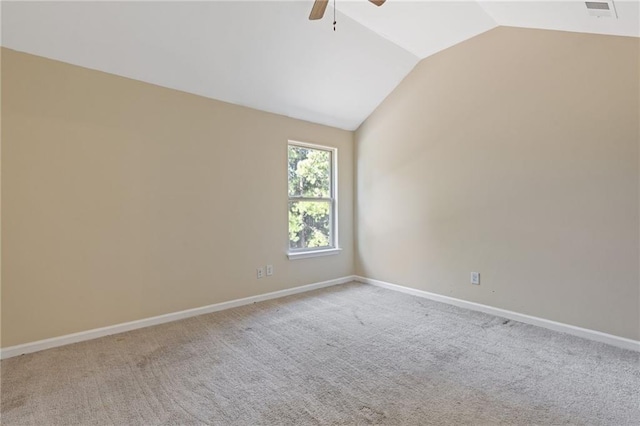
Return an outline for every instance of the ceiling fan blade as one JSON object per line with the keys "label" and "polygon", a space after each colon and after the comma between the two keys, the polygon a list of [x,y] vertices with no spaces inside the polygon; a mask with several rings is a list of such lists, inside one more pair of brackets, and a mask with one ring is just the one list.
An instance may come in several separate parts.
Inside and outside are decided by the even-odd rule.
{"label": "ceiling fan blade", "polygon": [[377,6],[380,6],[385,3],[386,0],[369,0],[369,1]]}
{"label": "ceiling fan blade", "polygon": [[329,0],[315,0],[314,4],[311,11],[309,18],[309,20],[317,20],[322,18],[323,16]]}

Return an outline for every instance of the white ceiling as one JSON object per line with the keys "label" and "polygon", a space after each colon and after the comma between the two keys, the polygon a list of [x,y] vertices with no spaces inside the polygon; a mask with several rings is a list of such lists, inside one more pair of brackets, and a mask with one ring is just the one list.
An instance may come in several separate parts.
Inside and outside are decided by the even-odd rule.
{"label": "white ceiling", "polygon": [[619,19],[595,18],[588,15],[583,1],[573,0],[536,2],[516,0],[504,1],[412,1],[390,0],[379,8],[363,0],[338,0],[337,31],[332,31],[333,10],[329,7],[323,20],[311,22],[307,19],[313,0],[285,1],[255,1],[165,2],[53,2],[2,2],[2,46],[179,90],[327,125],[353,130],[365,119],[411,70],[420,59],[500,25],[633,36],[640,36],[640,0],[615,2]]}
{"label": "white ceiling", "polygon": [[381,7],[375,7],[365,0],[357,1],[348,1],[338,0],[338,9],[356,21],[421,58],[426,57],[497,26],[495,20],[484,11],[480,4],[475,1],[399,1],[389,0]]}
{"label": "white ceiling", "polygon": [[2,44],[6,47],[241,105],[347,129],[355,129],[413,67],[418,58],[368,29],[343,16],[339,18],[339,30],[333,33],[329,20],[312,23],[307,19],[312,2],[78,2],[14,3],[2,2]]}
{"label": "white ceiling", "polygon": [[[618,14],[618,19],[593,17],[588,14],[584,0],[564,0],[530,1],[522,0],[496,1],[480,0],[480,4],[483,8],[495,21],[497,25],[555,30],[627,36],[640,37],[640,0],[618,0],[613,2]],[[588,0],[592,1],[607,1],[605,0]]]}

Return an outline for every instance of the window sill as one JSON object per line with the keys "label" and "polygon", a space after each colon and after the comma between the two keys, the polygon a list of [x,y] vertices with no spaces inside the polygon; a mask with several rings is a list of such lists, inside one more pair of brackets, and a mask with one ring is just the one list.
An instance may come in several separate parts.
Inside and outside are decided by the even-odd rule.
{"label": "window sill", "polygon": [[332,248],[330,249],[316,250],[296,252],[288,252],[287,255],[289,260],[295,260],[309,258],[325,256],[334,255],[338,254],[343,250],[340,248]]}

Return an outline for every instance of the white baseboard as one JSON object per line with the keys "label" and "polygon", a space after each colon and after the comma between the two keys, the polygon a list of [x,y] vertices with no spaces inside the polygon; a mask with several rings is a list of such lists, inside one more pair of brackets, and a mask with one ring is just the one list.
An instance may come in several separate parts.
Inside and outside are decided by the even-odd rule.
{"label": "white baseboard", "polygon": [[0,349],[0,360],[20,355],[80,342],[129,331],[210,313],[268,300],[274,299],[327,287],[355,281],[357,277],[351,276],[346,276],[340,278],[258,295],[176,312],[129,322],[114,325],[61,336],[23,344]]}
{"label": "white baseboard", "polygon": [[20,355],[57,347],[147,327],[232,308],[310,291],[322,288],[356,281],[429,299],[533,325],[608,344],[618,347],[640,352],[640,341],[630,339],[532,316],[437,294],[359,276],[347,276],[340,278],[249,297],[153,317],[85,331],[23,344],[0,349],[0,360]]}
{"label": "white baseboard", "polygon": [[513,320],[580,337],[608,344],[625,349],[640,351],[640,341],[630,339],[579,327],[519,313],[490,306],[416,289],[402,286],[378,280],[357,276],[355,276],[356,281],[429,299],[440,302]]}

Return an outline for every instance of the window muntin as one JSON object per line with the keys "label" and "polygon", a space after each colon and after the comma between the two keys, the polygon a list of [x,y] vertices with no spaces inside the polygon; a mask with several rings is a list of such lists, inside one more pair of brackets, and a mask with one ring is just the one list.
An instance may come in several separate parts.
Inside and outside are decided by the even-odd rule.
{"label": "window muntin", "polygon": [[335,248],[336,230],[335,170],[336,149],[294,142],[288,144],[288,179],[289,251],[294,252],[309,251]]}

